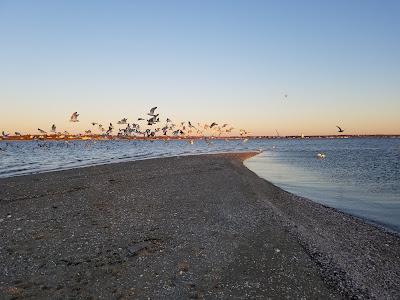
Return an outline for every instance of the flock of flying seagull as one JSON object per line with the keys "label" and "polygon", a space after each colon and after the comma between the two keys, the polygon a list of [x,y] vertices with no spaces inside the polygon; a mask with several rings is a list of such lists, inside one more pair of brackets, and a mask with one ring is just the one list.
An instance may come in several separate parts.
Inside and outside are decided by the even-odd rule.
{"label": "flock of flying seagull", "polygon": [[[199,124],[193,125],[191,121],[183,122],[176,124],[169,118],[166,118],[164,124],[160,125],[161,121],[159,115],[156,111],[157,107],[152,107],[147,115],[147,118],[139,117],[135,123],[128,123],[128,118],[123,118],[117,122],[117,125],[127,125],[123,128],[115,129],[114,125],[110,122],[107,128],[101,124],[96,122],[90,122],[93,128],[84,131],[84,135],[89,136],[95,134],[96,128],[99,135],[104,136],[111,136],[116,133],[117,137],[127,137],[140,136],[144,138],[152,138],[158,135],[168,136],[171,134],[176,137],[204,136],[208,135],[214,137],[221,137],[222,135],[231,133],[234,128],[227,123],[220,125],[215,122],[208,124]],[[37,129],[40,134],[43,135],[51,134],[60,136],[63,135],[69,135],[68,131],[58,132],[55,123],[51,127],[49,132],[40,128]],[[78,112],[74,112],[70,117],[69,121],[73,123],[79,122],[79,116]],[[239,129],[239,134],[241,137],[245,137],[251,133],[243,129]],[[6,138],[10,135],[2,130],[2,137]],[[345,132],[340,126],[337,126],[339,134]],[[21,132],[15,132],[15,136],[22,136]]]}
{"label": "flock of flying seagull", "polygon": [[[108,126],[106,127],[99,123],[95,122],[90,122],[93,128],[84,131],[84,135],[93,135],[96,131],[102,136],[111,136],[116,134],[119,137],[125,137],[140,136],[146,138],[151,138],[159,135],[168,136],[170,135],[178,137],[201,136],[210,135],[208,136],[220,137],[224,134],[231,133],[234,128],[227,123],[220,125],[215,122],[208,124],[199,124],[193,125],[191,121],[183,122],[176,124],[169,118],[166,118],[165,122],[161,123],[159,115],[156,111],[157,107],[153,107],[147,114],[147,118],[139,117],[135,123],[128,123],[128,118],[123,118],[117,122],[117,125],[125,125],[125,127],[116,129],[112,123],[110,122]],[[51,127],[49,132],[40,128],[37,129],[41,135],[47,135],[48,133],[60,136],[63,135],[69,135],[68,131],[58,132],[55,123]],[[70,117],[69,121],[75,123],[80,121],[78,112],[74,112]],[[239,133],[242,138],[251,133],[240,128]],[[6,138],[10,135],[3,131],[1,135]],[[21,136],[21,132],[15,132],[15,136]]]}

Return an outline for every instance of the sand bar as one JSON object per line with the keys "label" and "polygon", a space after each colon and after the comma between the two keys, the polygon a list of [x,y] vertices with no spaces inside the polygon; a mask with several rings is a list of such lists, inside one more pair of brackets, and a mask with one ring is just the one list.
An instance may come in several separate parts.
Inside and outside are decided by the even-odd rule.
{"label": "sand bar", "polygon": [[264,180],[243,166],[242,161],[256,153],[240,153],[177,157],[128,162],[10,178],[0,179],[0,299],[39,298],[100,298],[104,299],[161,298],[317,298],[330,299],[347,297],[400,299],[400,237],[335,210],[285,192]]}

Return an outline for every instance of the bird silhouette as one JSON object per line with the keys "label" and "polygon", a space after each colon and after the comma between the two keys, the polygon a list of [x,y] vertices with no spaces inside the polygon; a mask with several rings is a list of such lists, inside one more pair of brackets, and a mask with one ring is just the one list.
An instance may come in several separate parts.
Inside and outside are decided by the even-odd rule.
{"label": "bird silhouette", "polygon": [[344,129],[340,128],[342,127],[336,126],[338,129],[339,134],[340,133],[344,132]]}

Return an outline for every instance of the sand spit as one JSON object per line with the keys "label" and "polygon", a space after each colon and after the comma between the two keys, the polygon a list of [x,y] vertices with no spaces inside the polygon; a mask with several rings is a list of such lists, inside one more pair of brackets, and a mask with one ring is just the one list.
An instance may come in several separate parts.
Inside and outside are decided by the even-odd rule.
{"label": "sand spit", "polygon": [[238,153],[177,157],[111,164],[56,172],[0,179],[0,299],[31,298],[102,298],[106,299],[157,298],[345,298],[400,298],[400,238],[355,218],[283,191],[262,179],[242,165],[242,161],[256,153]]}

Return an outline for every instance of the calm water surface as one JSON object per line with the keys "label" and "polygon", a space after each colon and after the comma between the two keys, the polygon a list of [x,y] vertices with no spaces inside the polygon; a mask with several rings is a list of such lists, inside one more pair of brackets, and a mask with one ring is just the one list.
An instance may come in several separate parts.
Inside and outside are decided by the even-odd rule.
{"label": "calm water surface", "polygon": [[[197,141],[192,145],[185,141],[153,141],[98,141],[44,142],[37,141],[21,142],[0,141],[0,177],[8,177],[55,170],[59,170],[113,162],[172,156],[233,151],[263,150],[262,153],[246,161],[245,165],[262,177],[288,191],[366,219],[400,232],[400,139],[367,138],[363,139],[314,139],[292,140],[250,140],[244,144],[242,140],[218,140],[209,144],[204,141]],[[325,159],[318,159],[317,153],[326,153]]]}

